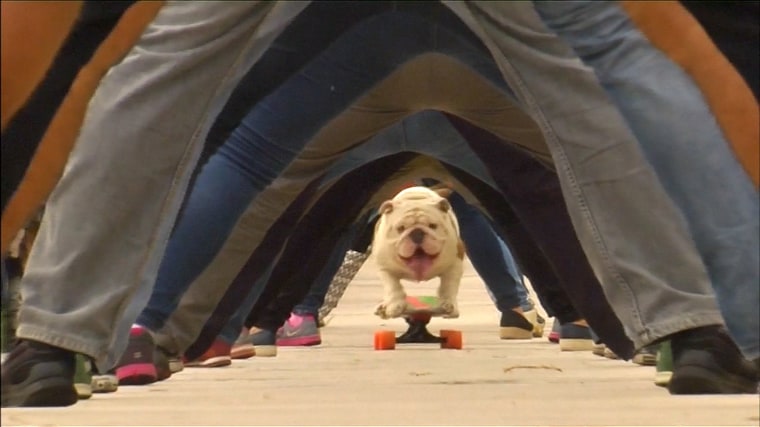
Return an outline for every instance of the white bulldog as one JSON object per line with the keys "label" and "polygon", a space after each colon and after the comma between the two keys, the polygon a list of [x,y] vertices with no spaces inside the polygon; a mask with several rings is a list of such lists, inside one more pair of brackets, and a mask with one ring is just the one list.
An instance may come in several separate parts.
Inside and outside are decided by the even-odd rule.
{"label": "white bulldog", "polygon": [[[443,317],[456,318],[459,314],[456,300],[463,272],[464,245],[460,237],[458,222],[448,200],[427,187],[412,187],[399,192],[393,199],[383,202],[379,209],[380,217],[375,228],[372,249],[384,288],[383,302],[377,307],[375,314],[383,318],[392,318],[401,316],[407,309],[406,295],[400,279],[426,281],[436,277],[441,277],[437,293]],[[440,191],[449,194],[449,190],[444,189]]]}

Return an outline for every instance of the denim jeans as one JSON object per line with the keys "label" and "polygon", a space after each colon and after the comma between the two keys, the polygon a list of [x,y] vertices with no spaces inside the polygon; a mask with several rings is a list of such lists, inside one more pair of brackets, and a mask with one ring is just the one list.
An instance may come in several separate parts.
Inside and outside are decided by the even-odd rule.
{"label": "denim jeans", "polygon": [[[545,27],[533,4],[524,2],[446,2],[445,3],[483,40],[518,98],[541,127],[553,157],[571,217],[582,246],[604,289],[610,303],[637,347],[682,330],[723,322],[706,272],[682,215],[664,190],[624,119],[605,93],[593,71],[581,62],[571,48]],[[677,149],[664,141],[660,141],[662,149]],[[596,33],[602,39],[606,34]]]}
{"label": "denim jeans", "polygon": [[[610,311],[587,265],[588,274],[582,273],[585,259],[575,239],[569,220],[565,220],[565,228],[547,227],[546,222],[561,222],[564,205],[558,190],[559,185],[556,176],[519,151],[513,149],[502,156],[501,169],[512,172],[511,181],[523,183],[524,193],[519,199],[524,217],[533,220],[534,226],[548,231],[540,238],[555,244],[556,248],[549,247],[552,254],[557,253],[569,262],[559,268],[572,290],[572,297],[581,302],[581,307],[590,312],[589,321],[600,326],[611,345],[626,352],[626,339],[613,331],[620,330],[619,322]],[[406,151],[418,151],[433,157],[445,159],[487,182],[492,182],[483,165],[442,114],[434,112],[421,112],[381,133],[362,146],[352,150],[325,175],[327,180],[339,179],[341,175],[374,159]],[[276,289],[285,288],[287,279],[271,279],[274,295],[256,303],[259,307],[253,311],[247,325],[274,330],[282,324],[290,310],[308,291],[308,286],[300,298],[293,300],[290,289],[282,289],[285,294],[281,299]],[[208,289],[199,298],[190,298],[192,287],[170,321],[171,331],[188,330],[193,322],[187,322],[190,315],[205,312],[196,305],[189,305],[192,300],[208,302]],[[525,255],[525,263],[533,268],[529,272],[536,274],[532,279],[536,285],[543,284],[539,292],[559,284],[559,280],[546,274],[554,271],[555,266],[535,262],[546,257],[539,251]],[[560,306],[557,311],[565,322],[579,319],[572,306]],[[220,303],[216,311],[221,315],[235,309],[237,305]],[[528,197],[536,188],[546,192],[546,187],[555,188],[555,192],[537,199],[538,194]],[[521,254],[533,239],[520,239],[515,247]],[[555,294],[548,301],[555,306],[558,299],[567,301],[569,296]],[[176,346],[176,338],[160,336],[159,341]],[[213,328],[206,327],[202,333],[209,339],[215,338]],[[297,284],[313,284],[314,280],[288,279]],[[508,235],[513,238],[517,223],[506,227]],[[527,209],[535,204],[546,205],[547,210]],[[247,292],[251,286],[249,282],[236,284]],[[216,200],[215,206],[228,208],[223,200]],[[302,261],[298,266],[293,265],[289,269],[303,271]],[[324,269],[322,278],[329,282],[334,272],[324,275]],[[233,335],[240,328],[226,327]],[[325,249],[332,246],[320,243],[318,247]],[[516,305],[506,303],[505,310]],[[193,235],[197,236],[201,230],[195,229]],[[259,286],[261,280],[256,280],[253,286]],[[329,227],[338,227],[334,220]],[[348,201],[342,201],[341,206],[346,207]],[[508,194],[517,194],[512,188]],[[293,302],[289,307],[286,298]],[[493,258],[493,253],[483,255]],[[222,147],[218,155],[227,149]],[[383,199],[375,199],[378,204]],[[184,337],[190,334],[181,332]]]}
{"label": "denim jeans", "polygon": [[648,161],[685,218],[702,260],[706,266],[727,328],[745,355],[752,360],[760,355],[760,319],[757,314],[760,297],[760,199],[753,184],[736,159],[700,92],[689,76],[662,53],[652,48],[648,41],[634,26],[623,9],[613,2],[578,1],[574,2],[536,2],[536,7],[544,21],[575,49],[577,53],[593,70],[637,137]]}
{"label": "denim jeans", "polygon": [[461,235],[467,249],[467,254],[475,269],[484,282],[498,310],[502,312],[519,307],[526,311],[530,311],[533,307],[527,297],[527,291],[523,282],[521,273],[508,248],[498,236],[491,226],[488,219],[475,207],[467,204],[463,197],[455,192],[448,197],[459,222]]}
{"label": "denim jeans", "polygon": [[36,243],[32,251],[22,286],[24,303],[19,315],[19,337],[43,342],[92,356],[103,371],[114,364],[127,344],[128,330],[149,297],[162,253],[206,132],[243,73],[259,58],[274,38],[305,5],[299,2],[170,2],[166,4],[127,57],[105,76],[91,102],[81,132],[60,182],[49,199]]}
{"label": "denim jeans", "polygon": [[[290,89],[284,96],[266,96],[230,136],[224,151],[220,150],[199,172],[197,180],[202,181],[206,175],[221,178],[212,185],[223,186],[228,179],[233,183],[250,183],[246,189],[228,200],[224,212],[217,211],[214,204],[193,197],[211,197],[224,194],[216,191],[205,191],[201,184],[197,192],[188,197],[185,209],[193,211],[179,220],[160,268],[154,294],[137,322],[155,330],[161,328],[185,291],[194,281],[215,283],[200,286],[202,294],[209,293],[208,289],[229,284],[252,252],[252,243],[260,240],[269,227],[256,227],[236,236],[239,240],[225,240],[230,229],[203,229],[200,225],[232,227],[251,201],[284,170],[312,134],[321,127],[323,118],[336,114],[367,90],[406,61],[426,51],[440,51],[457,56],[496,82],[501,81],[496,68],[472,34],[469,38],[449,31],[433,38],[422,29],[414,29],[414,25],[423,23],[427,29],[434,26],[421,18],[407,15],[394,26],[404,30],[390,44],[375,36],[370,29],[379,28],[391,20],[388,13],[370,19],[369,29],[351,29],[341,38],[343,46],[353,44],[356,37],[363,38],[367,48],[372,47],[378,51],[377,59],[372,55],[360,61],[371,61],[370,72],[360,74],[360,79],[347,69],[342,77],[325,74],[333,70],[331,59],[320,56],[285,85]],[[304,91],[322,100],[322,104],[331,110],[310,112],[310,119],[299,126],[276,127],[282,122],[284,107],[297,107],[290,99],[297,99]],[[206,268],[222,246],[227,248],[224,254],[226,268],[219,270]],[[299,37],[282,37],[277,41],[278,51],[298,51],[299,45],[291,46],[287,43]],[[231,105],[233,100],[249,107],[253,101],[234,95],[225,110],[246,111],[245,107]],[[342,90],[331,90],[328,83],[333,80],[345,82]],[[261,275],[260,269],[249,279],[248,286]],[[231,117],[220,116],[220,121],[236,123]],[[314,76],[320,76],[320,85],[315,87]],[[256,162],[245,156],[247,152],[255,155]],[[406,38],[421,41],[410,44],[405,43]],[[538,132],[533,132],[534,139],[541,141]],[[251,90],[241,86],[238,90],[242,92]],[[445,8],[438,8],[452,18]],[[242,173],[241,177],[228,176]],[[301,114],[297,109],[291,114]],[[466,28],[459,22],[466,35]],[[305,26],[304,32],[313,27]],[[247,81],[254,80],[250,74]],[[204,230],[202,235],[195,230]],[[218,140],[215,135],[208,138]]]}
{"label": "denim jeans", "polygon": [[[531,4],[517,3],[480,4],[448,3],[484,38],[513,88],[518,88],[520,100],[539,122],[554,157],[576,230],[580,230],[581,244],[614,301],[618,316],[623,317],[631,337],[639,345],[687,328],[721,322],[706,275],[681,217],[662,189],[622,118],[606,97],[596,79],[561,42],[544,29]],[[302,153],[284,169],[280,177],[258,195],[220,250],[225,262],[209,264],[193,285],[205,289],[235,280],[248,286],[263,273],[256,263],[244,264],[251,253],[259,264],[265,253],[278,254],[285,240],[268,231],[271,225],[282,225],[291,213],[285,213],[306,187],[315,180],[347,149],[428,103],[463,117],[494,132],[506,140],[526,143],[526,134],[515,131],[519,111],[505,107],[509,114],[488,116],[483,103],[494,99],[480,97],[472,104],[457,96],[465,86],[471,96],[479,81],[462,84],[463,70],[457,69],[456,78],[445,91],[424,84],[404,86],[405,78],[414,77],[421,69],[437,71],[456,67],[439,56],[430,56],[428,62],[408,60],[430,32],[417,33],[418,21],[403,29],[405,19],[391,27],[386,23],[376,29],[383,34],[383,45],[364,36],[351,38],[351,45],[335,43],[329,48],[338,52],[316,58],[315,64],[351,60],[362,66],[327,66],[331,73],[305,71],[281,88],[280,102],[261,108],[272,126],[278,118],[299,116],[301,127],[283,126],[279,131],[288,134],[279,148]],[[312,118],[310,110],[277,115],[271,112],[285,108],[289,99],[299,99],[301,105],[321,105],[322,118]],[[382,76],[401,63],[410,74],[394,74],[377,84],[364,73],[371,72]],[[509,185],[504,174],[491,168],[500,187]],[[409,98],[388,95],[387,90],[402,87]],[[542,144],[527,144],[537,155],[546,154]],[[404,35],[403,42],[387,50],[395,34]],[[376,85],[372,91],[349,92],[353,85],[368,88]],[[356,120],[363,114],[375,113],[375,120]],[[498,18],[496,28],[481,9]],[[232,301],[241,299],[234,291],[223,297]],[[519,65],[522,72],[516,74],[507,58]],[[339,51],[355,46],[362,47],[351,54]],[[489,61],[484,61],[470,67],[480,71]],[[556,97],[570,92],[572,103]],[[655,217],[648,214],[650,208],[662,213]],[[441,40],[426,49],[435,51]],[[364,71],[359,76],[350,72],[357,69]],[[504,30],[515,32],[505,38]],[[324,128],[324,123],[331,119],[331,126]],[[446,37],[445,30],[434,34]],[[407,56],[398,51],[406,47]],[[467,52],[479,53],[479,47]],[[650,238],[659,235],[663,241]]]}

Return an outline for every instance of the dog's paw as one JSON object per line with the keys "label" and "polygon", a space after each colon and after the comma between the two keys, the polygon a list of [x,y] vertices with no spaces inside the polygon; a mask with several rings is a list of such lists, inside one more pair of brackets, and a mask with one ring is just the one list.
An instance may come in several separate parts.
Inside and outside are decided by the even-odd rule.
{"label": "dog's paw", "polygon": [[440,308],[443,314],[442,315],[443,318],[459,318],[458,304],[454,301],[444,300],[440,302]]}
{"label": "dog's paw", "polygon": [[379,304],[375,311],[376,315],[384,319],[396,318],[401,316],[405,312],[407,308],[407,304],[405,299],[396,300],[389,300]]}

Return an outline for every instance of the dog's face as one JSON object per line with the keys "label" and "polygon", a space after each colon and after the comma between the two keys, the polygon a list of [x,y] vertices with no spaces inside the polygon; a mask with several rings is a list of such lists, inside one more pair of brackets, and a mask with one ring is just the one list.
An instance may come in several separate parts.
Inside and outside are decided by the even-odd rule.
{"label": "dog's face", "polygon": [[381,217],[378,222],[375,236],[376,244],[383,246],[383,257],[390,258],[398,265],[405,267],[409,279],[420,280],[427,280],[440,273],[435,271],[435,266],[441,262],[446,263],[453,256],[463,257],[460,246],[458,225],[448,200],[428,188],[422,187],[412,187],[397,194],[394,198],[383,203],[379,210]]}

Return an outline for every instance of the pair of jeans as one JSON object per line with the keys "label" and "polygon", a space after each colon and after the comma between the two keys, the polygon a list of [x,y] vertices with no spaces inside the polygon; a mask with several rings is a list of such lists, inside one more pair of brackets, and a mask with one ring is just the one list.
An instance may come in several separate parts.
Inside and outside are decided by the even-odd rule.
{"label": "pair of jeans", "polygon": [[709,276],[728,330],[743,352],[750,360],[760,356],[760,319],[757,315],[757,303],[760,299],[760,201],[757,190],[737,160],[697,86],[685,72],[659,51],[653,51],[646,38],[641,35],[619,5],[607,2],[580,1],[561,3],[536,2],[536,7],[545,23],[570,44],[581,59],[592,68],[640,142],[640,146],[664,187],[683,215]]}
{"label": "pair of jeans", "polygon": [[91,102],[81,132],[59,184],[51,195],[22,285],[24,303],[19,316],[19,336],[93,356],[104,371],[114,364],[125,347],[129,328],[148,299],[162,253],[206,132],[244,72],[257,60],[280,31],[304,8],[304,3],[238,2],[167,2],[129,55],[105,76]]}
{"label": "pair of jeans", "polygon": [[[491,181],[479,161],[469,149],[466,142],[451,126],[442,114],[434,112],[423,112],[413,116],[381,134],[362,146],[351,151],[327,174],[327,178],[336,179],[338,175],[374,159],[410,150],[423,152],[449,161],[479,176],[486,181]],[[574,284],[573,298],[580,299],[584,308],[592,311],[589,320],[592,324],[596,321],[614,347],[625,349],[626,338],[609,331],[620,330],[620,325],[608,307],[589,268],[585,282],[581,267],[585,261],[567,219],[565,228],[546,228],[549,232],[543,240],[550,240],[557,244],[553,251],[568,261],[561,271],[566,273],[564,278]],[[548,219],[555,222],[562,218],[560,214],[564,209],[563,202],[559,194],[557,177],[526,155],[512,148],[503,158],[501,168],[508,171],[523,171],[522,175],[513,173],[510,180],[524,183],[527,195],[535,188],[542,189],[548,186],[558,190],[549,198],[534,199],[523,202],[523,211],[529,205],[541,204],[547,205],[548,209],[525,212],[526,217],[534,218],[534,223],[541,227]],[[304,297],[294,299],[285,278],[270,279],[276,288],[266,290],[275,294],[258,302],[259,308],[253,310],[248,326],[275,329],[284,322],[291,307]],[[547,282],[545,275],[555,270],[551,264],[537,264],[537,260],[546,258],[539,250],[526,256],[527,264],[534,268],[528,273],[540,272],[532,279],[537,285]],[[579,317],[570,306],[556,309],[564,321],[576,321]],[[221,302],[217,312],[221,315],[235,309],[235,304]],[[532,238],[518,240],[515,249],[521,252],[532,243]],[[180,306],[177,315],[181,312],[198,312],[198,306]],[[296,265],[289,265],[288,271],[303,271],[303,262],[299,259]],[[509,224],[507,234],[514,238],[518,224]],[[207,338],[215,338],[213,329],[205,328],[202,334]],[[289,279],[293,284],[312,283],[304,279]],[[177,324],[177,329],[186,328],[190,322],[169,322]],[[315,246],[325,249],[331,245],[311,242]],[[524,173],[537,169],[545,172],[532,175]],[[249,289],[250,283],[238,283],[238,287]],[[222,200],[217,200],[215,205],[228,207]],[[568,300],[568,295],[562,294],[559,299]],[[329,227],[339,226],[332,220]],[[327,224],[311,228],[327,228]],[[560,281],[555,278],[551,278],[555,285]],[[347,202],[343,201],[340,206],[346,207]],[[198,235],[199,229],[194,229],[194,235]],[[555,292],[553,303],[558,300]],[[292,301],[289,307],[285,299]],[[383,199],[375,199],[378,204]],[[502,213],[507,209],[497,209]],[[222,147],[218,155],[226,148]]]}
{"label": "pair of jeans", "polygon": [[489,220],[475,207],[466,203],[462,196],[454,192],[448,197],[459,222],[461,236],[467,249],[468,257],[479,275],[483,280],[489,293],[500,312],[504,312],[519,307],[526,311],[533,309],[533,305],[529,300],[522,276],[508,247],[498,236],[491,226]]}
{"label": "pair of jeans", "polygon": [[[484,42],[498,64],[505,79],[542,130],[553,157],[571,217],[582,246],[613,308],[637,347],[686,329],[722,323],[706,270],[697,252],[682,215],[666,193],[640,148],[639,142],[602,87],[592,69],[583,64],[572,49],[545,26],[533,4],[521,2],[445,2]],[[683,150],[665,141],[659,141],[664,149]],[[597,39],[605,40],[610,34],[595,32]],[[658,51],[649,44],[646,48],[651,54]]]}
{"label": "pair of jeans", "polygon": [[[229,199],[223,212],[217,211],[214,204],[193,197],[210,197],[219,194],[213,186],[209,192],[196,184],[197,191],[187,197],[185,210],[196,209],[180,218],[159,271],[154,294],[137,322],[155,330],[161,328],[178,303],[178,299],[193,281],[208,278],[221,287],[230,282],[242,264],[216,273],[205,268],[225,241],[230,230],[210,230],[212,234],[201,236],[189,230],[198,230],[208,224],[223,224],[230,228],[247,205],[246,200],[251,200],[274,179],[295,155],[297,147],[274,144],[270,141],[283,141],[286,132],[288,140],[302,141],[321,124],[318,120],[310,127],[305,126],[277,128],[283,116],[272,111],[282,111],[282,104],[292,103],[299,92],[312,86],[295,87],[299,81],[289,84],[294,90],[286,97],[266,96],[261,102],[261,107],[252,110],[229,138],[226,150],[211,158],[199,172],[197,180],[206,175],[218,176],[212,185],[223,186],[225,181],[247,180],[252,185],[241,191],[235,205]],[[401,63],[432,45],[431,36],[425,33],[430,24],[423,29],[408,31],[395,37],[400,48],[404,36],[413,40],[420,38],[425,41],[397,51],[385,45],[375,35],[367,36],[368,31],[351,27],[346,34],[365,38],[368,48],[380,44],[381,57],[374,59],[382,64],[381,68],[366,76],[368,81],[358,81],[350,76],[342,80],[349,92],[335,95],[357,97],[383,75],[388,73]],[[313,4],[294,23],[299,25],[287,31],[275,42],[276,50],[267,53],[261,62],[269,63],[268,55],[282,56],[284,52],[294,52],[297,57],[304,48],[308,51],[302,56],[314,56],[302,43],[309,38],[300,34],[314,32],[314,22],[322,22],[332,16]],[[230,99],[213,130],[222,133],[237,122],[236,117],[241,111],[247,111],[256,100],[241,96],[253,90],[246,86],[262,80],[258,76],[267,73],[267,69],[254,67]],[[488,58],[480,59],[476,55],[479,49],[482,55],[485,51],[474,36],[465,32],[470,37],[462,37],[457,34],[448,35],[439,50],[456,52],[494,80],[499,81],[498,71]],[[320,62],[320,57],[305,71],[299,71],[300,79],[309,79],[308,72],[324,73],[328,70]],[[233,249],[247,254],[239,258],[242,263],[250,253],[251,245],[241,240],[242,247]],[[378,28],[388,21],[387,14],[368,19]],[[408,21],[397,25],[412,29],[412,23],[425,22],[422,18],[413,19],[410,11]],[[328,87],[312,94],[329,100],[332,94]],[[445,8],[438,6],[438,14],[449,20],[457,21]],[[257,154],[255,163],[245,156],[246,152]],[[205,261],[187,262],[181,261],[192,257]],[[219,137],[212,132],[208,140],[218,141]],[[308,13],[313,21],[301,22]],[[246,173],[242,176],[229,176],[239,173],[235,168]],[[343,104],[335,104],[334,110],[339,111]],[[260,236],[267,228],[256,229]],[[430,6],[423,6],[424,11],[430,10]],[[383,57],[392,57],[387,63]],[[459,22],[460,29],[467,30]],[[320,117],[315,111],[312,117]],[[193,240],[201,244],[189,244]],[[258,95],[267,93],[259,90]]]}
{"label": "pair of jeans", "polygon": [[[502,43],[542,34],[539,41],[511,46],[520,60],[527,61],[526,66],[532,65],[529,60],[549,61],[550,55],[529,56],[534,46],[546,48],[562,60],[540,67],[546,87],[530,72],[519,73],[531,79],[531,88],[543,96],[533,96],[517,73],[507,73],[522,90],[521,94],[540,120],[556,151],[565,182],[566,195],[573,203],[577,228],[582,228],[587,253],[592,253],[597,272],[607,281],[607,285],[618,296],[619,315],[627,318],[630,332],[641,344],[690,327],[721,322],[702,267],[680,216],[661,188],[622,119],[596,83],[596,78],[578,62],[565,46],[550,37],[543,37],[541,23],[532,8],[517,11],[516,29],[526,23],[537,28],[536,32],[516,32],[513,37],[498,39]],[[574,102],[556,102],[555,97],[568,89],[560,86],[561,78],[546,75],[546,70],[567,72],[573,79]],[[645,304],[637,304],[635,289],[646,287],[657,287],[660,298],[644,295]],[[653,298],[683,308],[679,310],[650,310]],[[656,315],[677,311],[692,315],[657,319]],[[642,209],[641,205],[663,212],[660,216],[652,218]],[[494,50],[507,71],[509,64],[497,46]],[[318,95],[319,102],[337,95],[327,91]],[[231,262],[231,271],[241,271],[240,259]],[[579,100],[584,102],[582,120],[573,111],[579,108]],[[662,236],[662,242],[636,235],[643,229],[643,236]],[[544,109],[549,111],[554,126],[547,126]],[[564,136],[562,146],[553,133],[559,130]],[[674,258],[680,261],[665,265],[661,260]],[[648,315],[657,320],[650,325],[645,324]],[[288,198],[275,202],[287,207]],[[522,4],[509,4],[508,7],[527,7]],[[572,132],[578,128],[595,132]],[[646,313],[639,312],[642,305],[647,307]],[[314,150],[309,150],[308,157],[314,158]],[[576,168],[584,179],[579,181]],[[556,44],[547,46],[547,39]],[[396,117],[388,114],[387,121]],[[669,287],[670,283],[676,284],[678,288]]]}
{"label": "pair of jeans", "polygon": [[[220,283],[223,283],[227,280],[222,280],[223,277],[229,277],[241,268],[239,264],[235,265],[235,263],[225,264],[224,268],[211,273],[209,268],[205,270],[202,275],[198,276],[203,269],[206,263],[202,262],[192,262],[180,267],[176,267],[172,270],[181,275],[190,276],[197,276],[200,283],[205,280],[212,282],[216,284],[202,287],[203,291],[199,291],[199,294],[206,295],[202,292],[208,292],[208,289],[213,286],[220,286]],[[270,113],[276,108],[282,108],[281,105],[289,99],[286,95],[276,102],[272,102],[272,105],[269,105],[269,100],[265,100],[266,107],[261,108],[254,114],[258,114],[258,120],[269,121],[275,124],[277,119],[281,120],[281,117],[288,117],[281,114],[274,114]],[[529,135],[531,131],[526,129],[527,125],[515,120],[518,118],[513,116],[512,120],[503,127],[508,128],[501,133],[509,135],[510,130],[515,132],[511,135],[514,137],[523,140]],[[493,66],[489,69],[487,64],[490,63],[488,58],[485,63],[481,60],[475,58],[474,65],[480,70],[484,70],[485,74],[492,76],[493,80],[498,81],[498,71],[494,72]],[[248,235],[239,236],[241,247],[236,242],[234,251],[243,250],[250,251],[250,243],[254,236]],[[482,52],[482,48],[480,48],[475,44],[474,47],[469,47],[467,52],[459,56],[465,58],[463,59],[473,63],[472,55],[478,54],[479,50]],[[259,276],[260,272],[251,273],[252,277],[248,278],[247,287]],[[206,249],[210,248],[206,245],[191,245],[183,244],[177,246],[187,248],[200,246]],[[328,98],[332,96],[328,90],[328,93],[324,94],[320,92],[314,95],[323,98]],[[455,50],[448,46],[444,45],[441,40],[442,47],[440,49],[443,51],[450,51]],[[414,20],[407,26],[413,28],[420,21],[418,20]],[[356,80],[355,78],[339,79],[335,79],[339,81],[346,81],[351,82]],[[293,94],[300,94],[304,93],[304,90],[294,89]],[[288,131],[304,131],[301,129],[292,129],[290,126],[284,129]],[[172,280],[174,280],[180,276],[174,275],[166,275]],[[400,53],[401,58],[409,57],[409,53]],[[238,294],[237,298],[229,297],[234,301],[239,301],[241,297]],[[267,134],[265,139],[269,140],[272,139],[272,135]],[[193,238],[197,238],[199,233],[193,232]],[[273,126],[268,124],[265,130],[270,131],[268,128]],[[325,71],[314,71],[323,75]],[[419,50],[419,46],[412,46],[412,48]],[[275,147],[275,149],[283,150],[283,147]],[[226,253],[224,258],[228,260],[228,253]],[[380,69],[387,68],[387,65],[383,65]],[[241,127],[240,131],[245,131],[245,127]],[[297,139],[298,135],[294,135],[293,138]],[[188,230],[192,230],[193,228],[188,227]],[[200,173],[203,174],[206,168]],[[423,36],[422,40],[427,40]],[[370,69],[374,69],[376,67],[370,67]],[[592,275],[591,281],[594,280]],[[437,48],[433,47],[433,51]],[[316,68],[316,70],[320,70],[320,68]],[[294,113],[299,115],[302,113]],[[248,129],[252,129],[249,125]],[[519,127],[523,125],[523,129]],[[395,24],[398,26],[402,24]],[[393,61],[400,61],[397,59]],[[210,167],[211,163],[207,166]],[[383,24],[385,21],[381,21]],[[408,32],[410,30],[404,30]],[[361,36],[365,38],[367,36]],[[415,37],[417,40],[419,37]],[[288,139],[291,139],[289,135]],[[425,37],[430,37],[426,35]]]}

